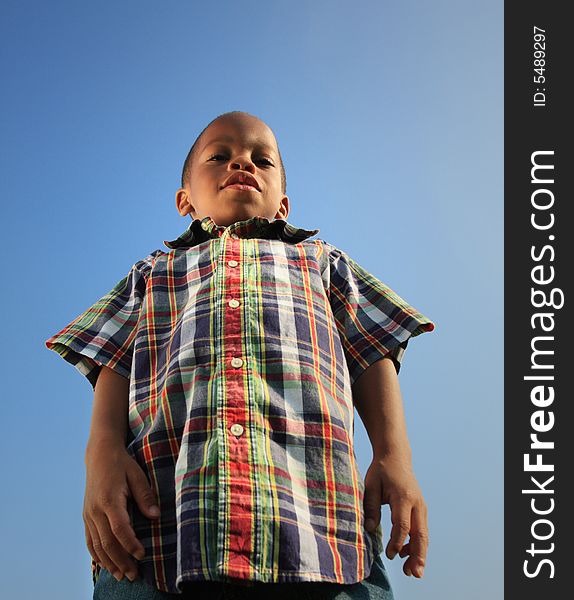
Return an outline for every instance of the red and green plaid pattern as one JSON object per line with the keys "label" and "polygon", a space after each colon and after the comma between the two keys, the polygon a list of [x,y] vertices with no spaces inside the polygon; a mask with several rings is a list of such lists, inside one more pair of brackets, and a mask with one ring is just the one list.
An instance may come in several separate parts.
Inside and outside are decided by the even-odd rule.
{"label": "red and green plaid pattern", "polygon": [[151,522],[134,506],[129,506],[135,531],[147,551],[139,570],[144,579],[163,591],[176,593],[181,583],[199,580],[280,582],[321,581],[348,584],[367,578],[375,555],[383,550],[380,527],[373,536],[364,529],[363,482],[353,452],[354,410],[351,385],[369,365],[389,354],[398,368],[409,338],[434,328],[433,324],[340,250],[320,239],[309,239],[319,231],[296,228],[285,221],[257,217],[223,228],[208,217],[196,221],[176,240],[164,243],[171,251],[156,250],[138,262],[112,290],[45,343],[74,366],[94,385],[102,364],[130,379],[128,450],[145,471],[160,501],[161,519]]}

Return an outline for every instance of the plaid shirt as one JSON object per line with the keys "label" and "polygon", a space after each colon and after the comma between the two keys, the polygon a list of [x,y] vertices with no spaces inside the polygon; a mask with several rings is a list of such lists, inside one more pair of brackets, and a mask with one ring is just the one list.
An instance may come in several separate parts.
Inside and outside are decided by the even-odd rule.
{"label": "plaid shirt", "polygon": [[[94,387],[102,364],[130,379],[128,451],[143,468],[159,500],[161,519],[149,520],[130,502],[129,509],[135,532],[147,554],[139,564],[141,577],[162,591],[177,593],[183,583],[197,580],[283,582],[320,581],[349,584],[368,577],[375,554],[383,551],[381,528],[371,535],[364,527],[364,483],[353,451],[354,409],[351,385],[368,366],[385,356],[393,356],[397,370],[409,337],[434,329],[434,325],[342,251],[320,239],[308,239],[320,231],[299,229],[284,221],[255,217],[223,228],[209,217],[194,220],[177,240],[164,243],[171,251],[157,250],[135,263],[127,275],[106,295],[44,343],[77,368]],[[93,562],[94,581],[100,569]]]}

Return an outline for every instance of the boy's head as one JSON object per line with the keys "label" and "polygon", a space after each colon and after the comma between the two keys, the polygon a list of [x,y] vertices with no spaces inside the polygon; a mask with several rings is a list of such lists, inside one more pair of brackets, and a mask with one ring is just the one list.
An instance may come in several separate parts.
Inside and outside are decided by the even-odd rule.
{"label": "boy's head", "polygon": [[256,216],[262,216],[270,219],[286,219],[289,213],[289,200],[285,193],[286,185],[284,168],[278,146],[273,132],[263,121],[247,113],[236,111],[221,115],[209,123],[195,141],[185,161],[182,176],[182,187],[176,191],[176,207],[182,216],[189,214],[194,219],[210,216],[216,224],[225,226]]}

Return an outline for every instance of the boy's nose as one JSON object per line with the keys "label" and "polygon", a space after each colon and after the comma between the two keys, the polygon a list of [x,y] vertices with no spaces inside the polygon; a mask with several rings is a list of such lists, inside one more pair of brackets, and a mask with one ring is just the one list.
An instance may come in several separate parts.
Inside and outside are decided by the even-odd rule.
{"label": "boy's nose", "polygon": [[245,157],[241,158],[241,157],[230,161],[229,165],[230,169],[235,170],[244,170],[249,172],[254,173],[255,169],[255,165],[249,158]]}

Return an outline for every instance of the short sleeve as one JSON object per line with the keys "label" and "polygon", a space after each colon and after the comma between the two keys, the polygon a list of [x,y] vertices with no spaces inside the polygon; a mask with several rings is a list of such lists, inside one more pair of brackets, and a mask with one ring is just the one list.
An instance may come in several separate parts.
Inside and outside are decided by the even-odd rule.
{"label": "short sleeve", "polygon": [[434,329],[435,325],[379,280],[359,265],[344,252],[330,245],[329,259],[330,265],[329,298],[346,357],[352,385],[365,369],[378,360],[387,356],[393,359],[398,374],[404,353],[410,338]]}
{"label": "short sleeve", "polygon": [[145,294],[147,279],[155,258],[162,250],[156,250],[145,258],[135,263],[127,275],[116,284],[113,289],[77,317],[59,332],[45,341],[45,347],[56,352],[85,376],[94,388],[102,366],[107,366],[126,378],[130,379],[134,340]]}

